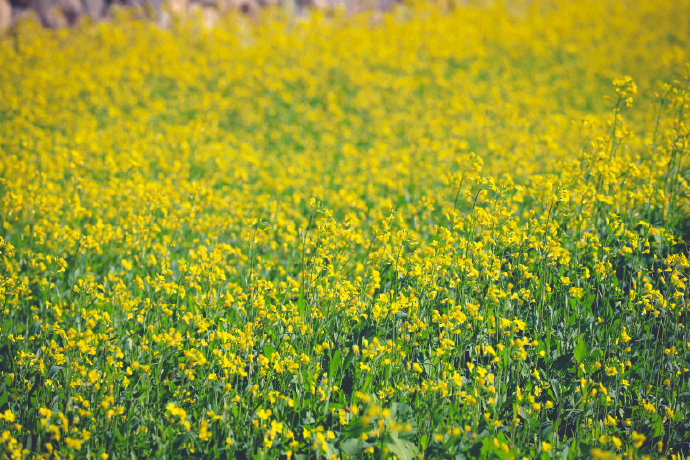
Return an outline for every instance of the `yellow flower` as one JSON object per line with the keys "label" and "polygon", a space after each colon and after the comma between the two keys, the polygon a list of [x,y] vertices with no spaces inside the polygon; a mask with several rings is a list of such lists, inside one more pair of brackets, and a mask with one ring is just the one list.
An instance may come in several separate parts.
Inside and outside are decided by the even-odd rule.
{"label": "yellow flower", "polygon": [[281,433],[282,433],[283,427],[283,423],[272,420],[271,423],[270,433],[270,437],[271,439],[275,438],[275,436]]}
{"label": "yellow flower", "polygon": [[674,417],[674,412],[670,407],[666,406],[664,407],[667,417],[672,420]]}
{"label": "yellow flower", "polygon": [[82,442],[81,440],[68,437],[65,438],[65,443],[67,447],[76,450],[80,450],[82,447]]}
{"label": "yellow flower", "polygon": [[205,420],[201,422],[199,432],[199,439],[202,441],[207,441],[211,439],[212,435],[208,430],[208,421]]}
{"label": "yellow flower", "polygon": [[621,456],[611,452],[602,450],[598,448],[593,448],[590,453],[594,459],[599,460],[620,460]]}
{"label": "yellow flower", "polygon": [[266,420],[270,417],[272,413],[271,409],[267,409],[259,408],[256,413],[260,420]]}
{"label": "yellow flower", "polygon": [[[129,437],[145,437],[162,423],[184,442],[169,442],[165,457],[209,456],[222,431],[230,454],[251,444],[260,456],[317,456],[339,448],[352,428],[357,439],[381,440],[385,458],[385,439],[409,426],[403,402],[433,400],[439,404],[416,405],[418,419],[463,403],[456,418],[434,427],[432,441],[458,436],[471,445],[489,442],[509,456],[512,448],[494,428],[510,423],[516,439],[533,439],[554,408],[558,376],[544,367],[570,344],[546,340],[551,332],[594,309],[593,337],[566,387],[575,388],[575,405],[603,410],[580,414],[582,443],[606,447],[582,455],[613,458],[629,444],[644,447],[644,436],[617,439],[637,425],[615,414],[632,391],[651,399],[640,404],[649,422],[675,418],[669,401],[656,398],[656,380],[669,395],[685,391],[689,346],[678,339],[662,346],[664,363],[676,368],[658,379],[638,379],[654,363],[628,360],[652,344],[630,337],[656,324],[662,337],[683,337],[690,263],[678,226],[688,212],[688,68],[676,68],[688,58],[687,12],[677,0],[588,2],[585,15],[580,3],[546,0],[537,7],[493,1],[490,7],[409,2],[389,13],[347,16],[313,11],[296,21],[282,13],[220,19],[216,28],[177,18],[164,28],[118,13],[108,21],[49,31],[19,17],[10,34],[0,34],[0,310],[5,316],[0,341],[10,346],[1,374],[9,397],[0,418],[2,451],[8,456],[55,455],[98,455],[110,425],[133,426]],[[32,417],[19,402],[28,394],[45,403],[66,394],[72,397],[55,412],[43,407],[28,429],[16,423]],[[168,405],[139,415],[138,403],[158,399]],[[537,437],[536,449],[555,456],[556,445]],[[682,433],[667,429],[667,449],[683,442]],[[510,376],[510,362],[527,371],[527,379]],[[644,103],[629,111],[639,87]],[[305,440],[287,436],[302,429]],[[508,413],[493,410],[508,401]],[[247,427],[237,426],[249,410]]]}
{"label": "yellow flower", "polygon": [[642,445],[646,439],[646,435],[638,433],[635,431],[633,431],[632,438],[632,440],[634,447],[639,449]]}

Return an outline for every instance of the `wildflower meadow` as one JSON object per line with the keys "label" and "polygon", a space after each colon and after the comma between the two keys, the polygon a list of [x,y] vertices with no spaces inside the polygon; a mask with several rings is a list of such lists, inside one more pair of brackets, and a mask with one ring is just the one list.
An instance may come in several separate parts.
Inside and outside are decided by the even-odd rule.
{"label": "wildflower meadow", "polygon": [[124,8],[107,20],[52,31],[27,18],[0,37],[0,458],[420,459],[425,458],[687,458],[690,454],[690,351],[688,290],[690,222],[690,3],[673,0],[499,1],[493,2],[402,3],[390,11],[350,14],[338,9],[295,14],[284,8],[268,8],[253,18],[232,13],[211,27],[200,18],[175,18],[166,29]]}

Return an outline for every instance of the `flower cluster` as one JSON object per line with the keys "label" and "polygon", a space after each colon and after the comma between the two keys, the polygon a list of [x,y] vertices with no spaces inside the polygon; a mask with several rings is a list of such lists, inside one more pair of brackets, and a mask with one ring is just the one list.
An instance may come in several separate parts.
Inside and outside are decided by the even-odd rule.
{"label": "flower cluster", "polygon": [[0,454],[9,458],[237,457],[336,458],[570,457],[687,456],[690,443],[690,337],[688,329],[689,146],[690,10],[684,2],[604,0],[582,4],[546,0],[444,8],[427,3],[402,5],[383,15],[316,11],[299,19],[270,8],[254,20],[232,15],[210,30],[200,22],[175,22],[168,31],[124,13],[108,22],[51,31],[25,20],[0,41]]}

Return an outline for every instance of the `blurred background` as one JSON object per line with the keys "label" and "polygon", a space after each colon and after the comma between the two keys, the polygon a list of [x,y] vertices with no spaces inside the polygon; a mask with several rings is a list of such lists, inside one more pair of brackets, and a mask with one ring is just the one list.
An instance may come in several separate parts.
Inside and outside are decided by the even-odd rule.
{"label": "blurred background", "polygon": [[19,18],[33,14],[45,27],[56,28],[76,25],[85,18],[100,20],[107,17],[116,6],[135,8],[163,25],[170,21],[170,15],[202,14],[206,22],[212,25],[219,17],[232,11],[238,11],[251,16],[257,14],[260,9],[270,6],[281,5],[301,14],[309,8],[324,8],[341,7],[352,13],[365,10],[387,10],[401,0],[166,0],[0,0],[0,31],[8,30]]}

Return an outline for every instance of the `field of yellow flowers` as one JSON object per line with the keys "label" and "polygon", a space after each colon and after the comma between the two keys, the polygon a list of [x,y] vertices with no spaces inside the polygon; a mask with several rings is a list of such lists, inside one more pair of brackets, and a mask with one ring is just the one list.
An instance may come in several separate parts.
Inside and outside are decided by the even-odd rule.
{"label": "field of yellow flowers", "polygon": [[405,4],[384,15],[317,11],[301,17],[270,9],[254,21],[232,16],[210,29],[200,21],[180,21],[165,29],[122,12],[113,20],[66,30],[45,30],[28,20],[0,39],[0,451],[2,458],[490,458],[686,458],[690,453],[690,348],[688,290],[690,81],[690,3],[671,0],[566,2],[547,0],[444,7]]}

